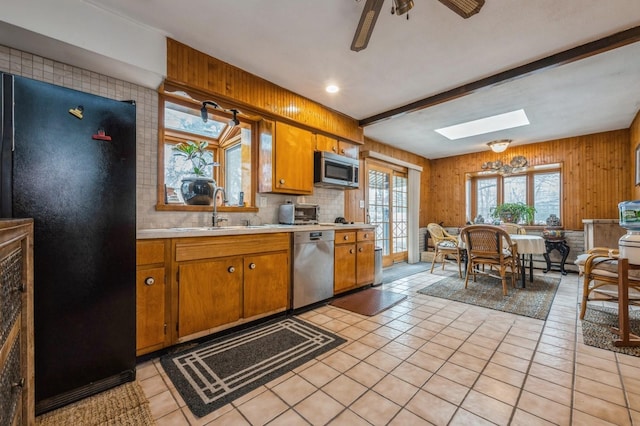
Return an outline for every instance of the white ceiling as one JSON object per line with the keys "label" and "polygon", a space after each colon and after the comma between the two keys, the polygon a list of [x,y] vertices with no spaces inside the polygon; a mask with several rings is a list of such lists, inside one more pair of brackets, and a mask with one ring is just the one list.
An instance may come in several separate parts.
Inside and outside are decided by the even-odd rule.
{"label": "white ceiling", "polygon": [[[386,1],[367,48],[359,53],[351,51],[350,46],[365,0],[193,0],[186,2],[171,0],[83,0],[92,5],[154,28],[179,41],[357,119],[363,119],[496,74],[632,27],[640,26],[640,0],[488,0],[478,15],[463,19],[436,0],[416,0],[408,19],[390,14],[391,0]],[[640,106],[640,42],[582,60],[536,73],[413,113],[409,113],[364,127],[366,136],[430,158],[436,158],[485,150],[488,140],[511,138],[516,145],[628,127]],[[433,129],[524,107],[532,125],[451,142]],[[331,96],[323,90],[328,83],[336,83],[342,90]]]}

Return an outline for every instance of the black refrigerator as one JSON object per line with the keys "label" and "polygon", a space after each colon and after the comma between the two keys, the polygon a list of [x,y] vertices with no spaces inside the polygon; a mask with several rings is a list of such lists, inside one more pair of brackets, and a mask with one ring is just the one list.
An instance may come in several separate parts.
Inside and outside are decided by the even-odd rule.
{"label": "black refrigerator", "polygon": [[36,413],[40,414],[135,379],[135,222],[136,216],[135,172],[136,150],[135,103],[121,102],[9,74],[0,74],[2,78],[1,94],[0,205],[2,217],[34,218],[34,324]]}

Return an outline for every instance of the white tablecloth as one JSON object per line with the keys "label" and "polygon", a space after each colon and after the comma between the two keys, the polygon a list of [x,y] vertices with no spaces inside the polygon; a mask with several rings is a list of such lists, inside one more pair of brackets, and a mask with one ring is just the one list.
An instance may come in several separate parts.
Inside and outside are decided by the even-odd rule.
{"label": "white tablecloth", "polygon": [[511,241],[517,244],[517,250],[519,254],[542,254],[546,253],[545,243],[543,238],[539,236],[529,235],[510,235]]}

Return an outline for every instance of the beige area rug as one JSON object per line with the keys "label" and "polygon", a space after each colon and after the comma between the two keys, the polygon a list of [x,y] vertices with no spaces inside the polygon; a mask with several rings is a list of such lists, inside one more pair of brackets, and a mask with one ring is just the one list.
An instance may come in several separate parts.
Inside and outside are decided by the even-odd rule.
{"label": "beige area rug", "polygon": [[502,295],[502,286],[500,280],[485,276],[478,276],[476,283],[470,278],[467,289],[464,288],[464,280],[454,276],[445,278],[418,291],[418,293],[456,301],[543,320],[547,318],[549,312],[560,281],[560,279],[534,275],[534,282],[526,281],[526,288],[511,288],[510,283],[510,277],[507,278],[509,283],[509,292],[507,296]]}
{"label": "beige area rug", "polygon": [[[583,342],[588,345],[612,351],[634,356],[640,356],[640,347],[617,347],[613,345],[613,341],[619,338],[616,334],[611,331],[611,327],[618,327],[618,310],[613,308],[588,306],[586,311],[584,320],[582,322]],[[630,320],[630,329],[633,334],[640,335],[640,310],[632,309],[629,316]]]}
{"label": "beige area rug", "polygon": [[144,392],[136,381],[127,383],[42,415],[36,418],[36,425],[57,426],[86,426],[91,425],[140,426],[155,425]]}

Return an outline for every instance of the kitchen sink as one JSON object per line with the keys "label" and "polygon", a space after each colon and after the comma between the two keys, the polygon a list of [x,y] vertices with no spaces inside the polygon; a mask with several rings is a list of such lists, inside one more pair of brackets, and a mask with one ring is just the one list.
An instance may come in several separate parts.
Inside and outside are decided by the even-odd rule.
{"label": "kitchen sink", "polygon": [[186,232],[202,231],[231,230],[254,229],[266,228],[268,225],[237,225],[235,226],[231,225],[229,226],[207,227],[178,227],[170,228],[171,231]]}

